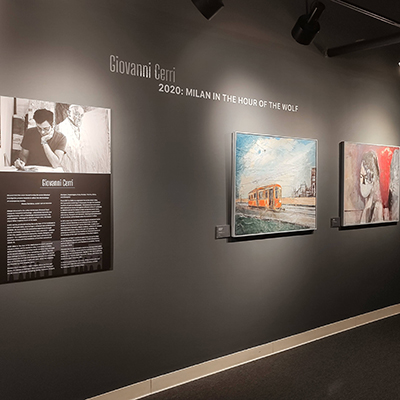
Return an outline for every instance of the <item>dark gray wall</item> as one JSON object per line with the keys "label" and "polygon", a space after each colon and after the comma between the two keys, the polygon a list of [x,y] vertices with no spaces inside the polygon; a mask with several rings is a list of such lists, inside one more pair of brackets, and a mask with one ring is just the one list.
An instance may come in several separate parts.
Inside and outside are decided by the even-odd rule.
{"label": "dark gray wall", "polygon": [[[81,0],[0,0],[0,94],[112,108],[112,139],[114,211],[114,271],[0,286],[0,397],[6,399],[82,399],[188,366],[346,318],[400,302],[399,225],[340,231],[330,228],[330,217],[338,216],[339,188],[339,141],[346,140],[400,145],[398,104],[400,99],[398,78],[382,71],[379,62],[364,63],[358,55],[326,60],[314,47],[300,47],[290,37],[290,30],[303,9],[303,2],[275,0],[267,1],[231,1],[210,23],[204,19],[189,0],[163,1]],[[318,229],[315,233],[234,241],[214,240],[214,226],[229,223],[230,158],[231,132],[242,131],[319,139],[318,189]],[[167,68],[176,67],[177,85],[199,89],[298,104],[299,113],[287,113],[159,93],[157,81],[110,73],[108,60],[111,53],[131,62],[161,64]]]}

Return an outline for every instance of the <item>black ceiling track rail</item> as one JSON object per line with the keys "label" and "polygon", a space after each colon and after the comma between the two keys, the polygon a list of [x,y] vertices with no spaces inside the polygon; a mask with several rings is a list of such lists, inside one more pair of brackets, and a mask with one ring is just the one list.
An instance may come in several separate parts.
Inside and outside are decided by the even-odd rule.
{"label": "black ceiling track rail", "polygon": [[368,40],[363,40],[353,43],[346,45],[330,48],[325,51],[325,55],[328,57],[333,57],[350,53],[360,51],[373,49],[391,45],[400,43],[400,33],[395,34],[379,38]]}
{"label": "black ceiling track rail", "polygon": [[398,22],[385,17],[378,14],[369,10],[365,9],[346,1],[342,0],[330,0],[330,1],[348,8],[360,13],[378,20],[396,27],[400,28],[400,23]]}
{"label": "black ceiling track rail", "polygon": [[[333,57],[354,52],[373,49],[400,43],[400,33],[379,38],[367,40],[361,40],[354,43],[327,49],[324,54],[328,57]],[[391,19],[385,17],[376,13],[360,7],[356,5],[346,1],[342,0],[330,0],[330,1],[348,8],[352,10],[360,13],[395,27],[400,28],[400,23]]]}

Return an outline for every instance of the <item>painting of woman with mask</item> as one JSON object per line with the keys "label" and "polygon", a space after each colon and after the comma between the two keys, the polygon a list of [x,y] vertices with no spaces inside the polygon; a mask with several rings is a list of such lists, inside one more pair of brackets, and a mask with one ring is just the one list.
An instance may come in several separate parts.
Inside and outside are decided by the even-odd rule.
{"label": "painting of woman with mask", "polygon": [[370,151],[363,154],[360,171],[360,191],[361,195],[364,199],[365,203],[360,222],[363,223],[378,222],[383,221],[383,209],[380,185],[379,168],[377,155],[374,151]]}
{"label": "painting of woman with mask", "polygon": [[343,226],[359,225],[398,221],[398,212],[394,209],[399,206],[393,202],[393,194],[398,193],[399,182],[398,175],[394,170],[398,169],[397,155],[399,150],[398,146],[389,146],[347,142],[342,142],[342,147],[343,167],[341,220]]}

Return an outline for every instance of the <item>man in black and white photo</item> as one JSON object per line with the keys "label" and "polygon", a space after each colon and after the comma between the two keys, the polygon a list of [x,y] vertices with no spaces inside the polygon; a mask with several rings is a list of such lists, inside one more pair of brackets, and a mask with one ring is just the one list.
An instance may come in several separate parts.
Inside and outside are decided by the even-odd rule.
{"label": "man in black and white photo", "polygon": [[55,168],[60,167],[64,156],[67,143],[67,139],[62,133],[58,132],[54,129],[54,113],[46,109],[39,109],[34,112],[33,118],[37,126],[26,130],[21,145],[21,149],[19,157],[14,164],[16,168],[23,170],[27,166],[31,165]]}
{"label": "man in black and white photo", "polygon": [[64,172],[86,172],[82,170],[82,147],[81,138],[82,136],[81,131],[82,121],[85,113],[83,107],[79,105],[71,104],[67,110],[67,116],[61,123],[56,126],[56,130],[64,135],[67,139],[66,153],[62,161],[62,165]]}

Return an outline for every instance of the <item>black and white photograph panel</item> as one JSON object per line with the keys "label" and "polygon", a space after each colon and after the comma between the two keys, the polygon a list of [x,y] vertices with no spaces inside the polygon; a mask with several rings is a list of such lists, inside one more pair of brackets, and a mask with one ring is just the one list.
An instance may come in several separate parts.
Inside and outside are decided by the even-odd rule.
{"label": "black and white photograph panel", "polygon": [[1,96],[1,140],[4,144],[1,149],[2,155],[0,162],[0,170],[7,171],[52,172],[83,173],[111,173],[111,146],[110,109],[47,101]]}

